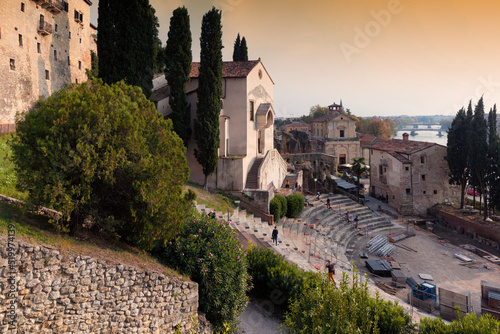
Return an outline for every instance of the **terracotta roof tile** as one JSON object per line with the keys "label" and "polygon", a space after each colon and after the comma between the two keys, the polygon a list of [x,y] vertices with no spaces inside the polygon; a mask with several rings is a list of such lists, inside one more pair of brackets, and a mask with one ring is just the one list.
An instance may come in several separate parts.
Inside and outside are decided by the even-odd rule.
{"label": "terracotta roof tile", "polygon": [[326,114],[321,116],[320,116],[314,119],[312,122],[315,123],[328,121],[336,117],[338,115],[334,114]]}
{"label": "terracotta roof tile", "polygon": [[[257,60],[253,60],[255,61],[251,61],[225,62],[223,64],[223,78],[242,78],[248,76],[249,72],[261,61]],[[198,62],[193,62],[191,69],[190,78],[199,78],[200,63]]]}
{"label": "terracotta roof tile", "polygon": [[388,154],[392,156],[398,160],[403,163],[410,163],[411,165],[411,160],[410,160],[406,158],[400,154],[392,151],[389,151]]}
{"label": "terracotta roof tile", "polygon": [[392,152],[403,154],[412,154],[417,152],[439,144],[434,143],[415,141],[397,139],[393,139],[374,144],[369,147],[372,149],[383,151]]}

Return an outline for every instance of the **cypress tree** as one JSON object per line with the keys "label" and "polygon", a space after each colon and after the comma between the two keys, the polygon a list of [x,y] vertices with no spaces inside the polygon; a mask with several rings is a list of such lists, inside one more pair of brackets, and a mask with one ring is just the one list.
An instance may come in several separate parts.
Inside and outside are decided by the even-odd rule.
{"label": "cypress tree", "polygon": [[99,76],[106,83],[111,84],[123,80],[128,84],[140,87],[146,96],[150,95],[152,87],[155,45],[155,37],[157,33],[157,28],[155,24],[155,12],[147,0],[100,0],[98,12],[99,37],[97,41],[99,60]]}
{"label": "cypress tree", "polygon": [[244,36],[241,41],[240,48],[239,53],[240,51],[239,61],[248,61],[248,50],[246,40]]}
{"label": "cypress tree", "polygon": [[[485,181],[486,177],[487,167],[488,142],[487,137],[488,128],[484,116],[484,108],[483,99],[482,96],[476,105],[474,110],[474,114],[471,125],[471,132],[470,130],[472,147],[471,152],[474,152],[473,157],[471,154],[471,171],[474,181],[474,185],[478,186],[480,194],[484,195],[486,187]],[[487,199],[483,195],[485,204],[484,217],[485,219],[487,216]]]}
{"label": "cypress tree", "polygon": [[192,55],[191,46],[192,41],[188,11],[185,7],[180,7],[174,10],[170,22],[167,44],[165,50],[165,57],[166,61],[165,76],[169,85],[170,89],[169,103],[172,110],[171,119],[172,117],[174,131],[183,139],[184,146],[187,147],[192,132],[190,127],[191,117],[191,108],[187,101],[185,86],[189,79],[189,75],[191,70]]}
{"label": "cypress tree", "polygon": [[488,168],[489,166],[488,173],[487,184],[489,193],[490,207],[494,208],[499,206],[500,202],[500,140],[497,129],[497,124],[496,105],[490,109],[488,117]]}
{"label": "cypress tree", "polygon": [[197,144],[194,153],[197,160],[203,168],[203,172],[205,176],[204,188],[207,189],[208,176],[212,174],[216,169],[218,157],[218,149],[220,145],[219,126],[219,117],[222,105],[221,101],[222,95],[222,70],[223,66],[222,57],[222,47],[221,12],[214,7],[210,11],[205,14],[202,21],[202,28],[200,40],[201,45],[199,83],[197,91],[198,98],[197,109],[197,116],[194,122],[195,137]]}
{"label": "cypress tree", "polygon": [[468,126],[467,121],[467,117],[464,108],[463,108],[458,111],[456,116],[452,122],[450,129],[448,130],[447,145],[447,153],[446,158],[449,168],[449,184],[461,185],[461,199],[460,208],[464,208],[464,202],[469,176],[469,170],[467,142],[463,138],[467,131]]}
{"label": "cypress tree", "polygon": [[233,55],[233,61],[239,61],[240,51],[241,44],[239,32],[236,39],[236,40],[234,44]]}

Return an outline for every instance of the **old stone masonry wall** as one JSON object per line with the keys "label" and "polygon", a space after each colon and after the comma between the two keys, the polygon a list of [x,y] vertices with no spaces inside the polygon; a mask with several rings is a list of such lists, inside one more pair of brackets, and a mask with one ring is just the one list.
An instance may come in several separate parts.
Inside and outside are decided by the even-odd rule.
{"label": "old stone masonry wall", "polygon": [[99,260],[86,256],[66,254],[47,247],[19,242],[8,243],[8,236],[0,235],[0,333],[9,333],[173,333],[179,323],[181,332],[185,333],[192,329],[194,323],[199,324],[194,327],[196,333],[210,333],[210,326],[203,315],[198,315],[198,285],[193,282],[124,265],[108,265]]}

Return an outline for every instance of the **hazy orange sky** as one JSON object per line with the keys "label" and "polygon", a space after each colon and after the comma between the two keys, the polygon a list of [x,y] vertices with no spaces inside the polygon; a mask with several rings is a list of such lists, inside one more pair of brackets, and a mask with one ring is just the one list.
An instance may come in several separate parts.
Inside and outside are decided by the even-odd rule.
{"label": "hazy orange sky", "polygon": [[[500,102],[500,22],[499,16],[500,3],[496,1],[434,0],[335,0],[325,1],[219,0],[215,1],[189,0],[150,0],[160,23],[160,38],[166,42],[170,18],[174,9],[185,5],[190,14],[193,43],[193,61],[199,61],[199,41],[202,17],[213,5],[222,10],[224,60],[232,60],[233,45],[238,32],[247,39],[250,60],[260,58],[274,81],[274,106],[277,116],[296,116],[307,114],[311,106],[318,104],[326,106],[342,99],[344,106],[357,116],[430,115],[434,114],[453,115],[472,98],[474,104],[483,94],[487,113],[494,103]],[[91,8],[91,22],[97,24],[97,0]]]}

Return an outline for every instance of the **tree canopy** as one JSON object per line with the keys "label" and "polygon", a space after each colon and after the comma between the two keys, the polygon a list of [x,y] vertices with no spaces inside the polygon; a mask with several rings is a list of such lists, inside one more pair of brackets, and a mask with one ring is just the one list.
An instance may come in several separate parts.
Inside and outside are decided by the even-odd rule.
{"label": "tree canopy", "polygon": [[97,47],[99,59],[99,76],[105,83],[110,84],[123,80],[128,84],[140,87],[148,98],[151,93],[155,55],[155,38],[158,34],[155,18],[155,9],[149,4],[149,0],[99,0],[98,17],[99,35],[97,41]]}
{"label": "tree canopy", "polygon": [[219,118],[222,105],[221,101],[222,95],[222,39],[221,12],[214,7],[210,11],[205,14],[202,21],[202,28],[200,40],[201,47],[200,58],[199,83],[197,91],[198,96],[197,111],[197,116],[194,122],[194,130],[197,146],[194,151],[194,155],[202,167],[205,178],[204,187],[207,187],[208,178],[216,169],[218,157],[218,150],[220,142]]}
{"label": "tree canopy", "polygon": [[181,197],[183,184],[187,181],[189,172],[181,139],[172,130],[171,121],[164,120],[157,112],[152,102],[148,101],[139,88],[120,82],[110,86],[103,83],[99,78],[79,85],[74,85],[55,93],[45,101],[39,103],[17,123],[17,132],[12,144],[13,156],[19,181],[18,188],[29,193],[29,201],[34,204],[49,207],[62,213],[62,218],[54,223],[56,227],[74,234],[88,221],[98,232],[116,234],[129,243],[143,249],[151,249],[156,243],[166,241],[179,230],[189,203]]}
{"label": "tree canopy", "polygon": [[360,117],[356,123],[356,131],[361,133],[368,134],[378,137],[385,140],[388,140],[392,138],[396,127],[395,123],[392,119],[388,118],[362,118]]}
{"label": "tree canopy", "polygon": [[172,118],[174,130],[183,140],[185,146],[187,147],[191,134],[191,106],[188,104],[185,86],[188,81],[191,70],[192,55],[191,46],[192,41],[190,27],[188,10],[184,7],[180,7],[174,10],[170,22],[167,44],[165,50],[166,67],[165,68],[165,77],[170,87],[169,103],[172,110],[171,118]]}

